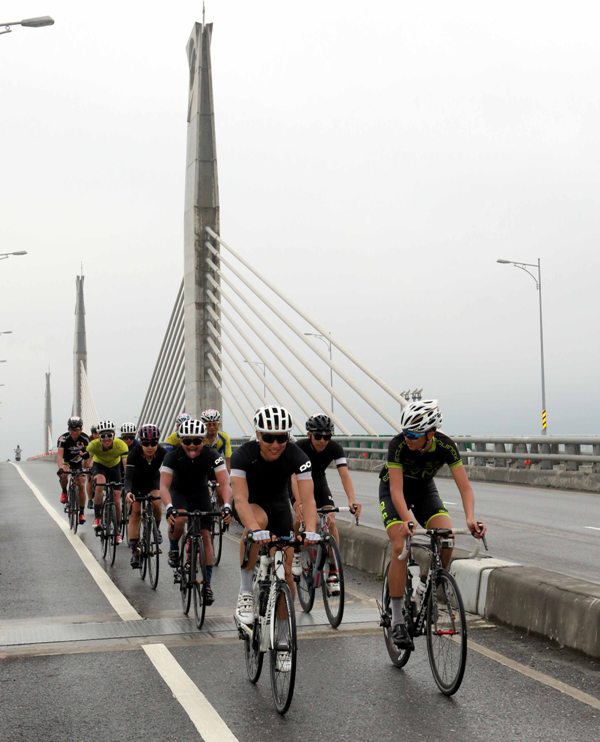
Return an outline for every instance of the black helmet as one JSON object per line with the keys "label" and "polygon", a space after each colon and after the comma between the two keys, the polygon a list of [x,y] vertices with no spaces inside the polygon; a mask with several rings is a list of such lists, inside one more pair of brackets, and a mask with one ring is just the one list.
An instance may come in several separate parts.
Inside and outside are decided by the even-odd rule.
{"label": "black helmet", "polygon": [[72,429],[83,428],[83,421],[81,417],[75,416],[71,416],[68,420],[68,429]]}
{"label": "black helmet", "polygon": [[93,424],[90,428],[90,433],[92,434],[96,434],[98,431],[96,426],[94,425]]}
{"label": "black helmet", "polygon": [[324,414],[320,413],[310,417],[306,422],[306,431],[312,433],[328,433],[333,434],[334,430],[334,425],[330,417]]}

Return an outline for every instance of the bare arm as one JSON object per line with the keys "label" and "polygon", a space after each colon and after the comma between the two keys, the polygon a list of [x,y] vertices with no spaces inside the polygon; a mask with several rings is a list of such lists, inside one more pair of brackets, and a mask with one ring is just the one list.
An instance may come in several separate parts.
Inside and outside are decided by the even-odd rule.
{"label": "bare arm", "polygon": [[465,514],[466,522],[469,529],[474,536],[479,537],[483,536],[486,531],[485,525],[478,526],[478,522],[475,517],[474,494],[464,466],[458,466],[451,469],[451,472],[460,494]]}
{"label": "bare arm", "polygon": [[172,481],[172,476],[173,476],[171,472],[160,472],[160,496],[163,504],[166,508],[171,505],[172,505],[172,501],[170,492],[170,488]]}
{"label": "bare arm", "polygon": [[255,517],[251,506],[248,500],[249,494],[247,480],[243,477],[232,476],[231,479],[231,486],[237,514],[243,526],[251,531],[260,530],[260,526]]}
{"label": "bare arm", "polygon": [[312,477],[297,480],[298,495],[302,510],[306,531],[316,532],[317,524],[317,514],[314,496],[314,487]]}

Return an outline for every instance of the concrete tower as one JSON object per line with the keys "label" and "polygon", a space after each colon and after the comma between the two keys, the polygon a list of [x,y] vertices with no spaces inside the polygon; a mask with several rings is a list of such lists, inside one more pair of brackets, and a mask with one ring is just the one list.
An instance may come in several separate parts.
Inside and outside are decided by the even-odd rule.
{"label": "concrete tower", "polygon": [[[209,377],[208,345],[206,339],[208,335],[207,322],[210,318],[206,308],[211,303],[206,292],[208,285],[207,274],[210,270],[206,264],[207,250],[204,245],[207,236],[204,230],[208,226],[219,234],[219,203],[214,113],[212,89],[210,47],[213,24],[195,23],[187,45],[190,78],[189,82],[188,123],[184,228],[184,326],[185,348],[185,410],[196,417],[203,408],[211,407],[222,409],[221,393]],[[219,277],[213,274],[218,283]]]}
{"label": "concrete tower", "polygon": [[74,350],[73,383],[73,396],[72,415],[82,416],[82,389],[81,366],[87,371],[87,358],[86,339],[84,295],[83,290],[84,278],[83,274],[76,277],[76,296],[75,319]]}
{"label": "concrete tower", "polygon": [[52,433],[52,419],[51,402],[50,379],[50,371],[45,374],[45,410],[44,437],[43,452],[49,452],[54,448],[54,443]]}

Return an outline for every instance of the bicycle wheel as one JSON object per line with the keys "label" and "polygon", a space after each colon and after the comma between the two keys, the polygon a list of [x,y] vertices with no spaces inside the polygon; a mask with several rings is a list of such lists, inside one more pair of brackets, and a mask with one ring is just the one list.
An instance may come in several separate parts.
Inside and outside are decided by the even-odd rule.
{"label": "bicycle wheel", "polygon": [[217,516],[213,516],[211,519],[211,530],[210,532],[214,555],[214,566],[218,565],[220,561],[222,552],[223,526],[221,517]]}
{"label": "bicycle wheel", "polygon": [[142,580],[144,580],[147,572],[149,557],[150,535],[150,530],[148,526],[148,521],[145,513],[142,512],[138,545],[138,549],[140,556],[140,575]]}
{"label": "bicycle wheel", "polygon": [[190,576],[192,597],[196,627],[200,630],[204,622],[206,606],[204,598],[204,591],[206,584],[206,561],[204,547],[201,536],[192,545]]}
{"label": "bicycle wheel", "polygon": [[102,507],[101,516],[101,527],[100,531],[101,545],[102,556],[105,560],[108,552],[108,530],[109,512],[109,508],[107,504],[103,503]]}
{"label": "bicycle wheel", "polygon": [[322,570],[322,590],[325,610],[330,624],[333,628],[337,628],[341,622],[344,610],[345,592],[343,567],[338,545],[333,537],[330,537],[326,547],[326,555]]}
{"label": "bicycle wheel", "polygon": [[69,521],[71,530],[76,534],[78,526],[79,509],[78,492],[76,488],[72,482],[69,486],[68,497],[68,501]]}
{"label": "bicycle wheel", "polygon": [[186,536],[182,541],[180,549],[179,569],[180,571],[180,592],[184,614],[188,615],[191,603],[190,567],[189,554],[191,541]]}
{"label": "bicycle wheel", "polygon": [[116,514],[114,505],[111,505],[107,526],[107,541],[110,565],[113,566],[115,561],[116,551],[116,537],[119,532]]}
{"label": "bicycle wheel", "polygon": [[[381,623],[383,630],[386,647],[391,660],[394,665],[399,668],[403,667],[409,660],[412,650],[411,648],[405,648],[401,649],[397,647],[392,638],[392,618],[391,601],[388,584],[388,580],[389,562],[385,569],[382,593],[382,612]],[[409,597],[405,596],[405,604]]]}
{"label": "bicycle wheel", "polygon": [[310,612],[314,604],[315,596],[315,571],[314,567],[315,563],[320,557],[320,546],[309,546],[302,549],[299,554],[302,570],[297,585],[298,598],[304,612]]}
{"label": "bicycle wheel", "polygon": [[271,618],[273,643],[270,653],[271,687],[275,706],[279,714],[284,714],[288,709],[292,699],[295,683],[297,646],[296,639],[296,626],[294,610],[290,588],[284,580],[277,582],[275,604]]}
{"label": "bicycle wheel", "polygon": [[160,551],[158,539],[158,527],[152,514],[150,520],[150,524],[147,530],[148,534],[146,542],[147,551],[146,556],[146,561],[147,562],[150,585],[155,591],[158,583],[159,573],[159,557]]}
{"label": "bicycle wheel", "polygon": [[427,609],[426,628],[429,661],[434,678],[440,690],[446,695],[453,695],[458,689],[462,681],[466,664],[467,644],[466,618],[461,595],[454,577],[443,569],[437,572],[435,583],[430,593]]}
{"label": "bicycle wheel", "polygon": [[128,531],[129,509],[129,505],[126,500],[126,494],[123,488],[121,491],[121,517],[119,525],[121,535],[123,540],[127,540]]}
{"label": "bicycle wheel", "polygon": [[246,667],[249,680],[254,684],[258,681],[262,670],[264,655],[260,650],[260,627],[259,620],[255,619],[251,636],[246,635],[244,638],[244,647]]}

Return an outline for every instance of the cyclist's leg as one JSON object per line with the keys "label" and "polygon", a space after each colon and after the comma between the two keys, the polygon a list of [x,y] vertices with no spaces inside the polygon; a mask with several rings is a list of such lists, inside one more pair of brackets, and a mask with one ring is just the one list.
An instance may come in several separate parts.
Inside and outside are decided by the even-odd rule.
{"label": "cyclist's leg", "polygon": [[[334,499],[329,487],[325,481],[320,483],[316,483],[314,487],[314,495],[317,508],[335,507]],[[327,516],[328,520],[330,533],[339,545],[340,541],[334,513],[331,513]]]}
{"label": "cyclist's leg", "polygon": [[[176,519],[173,528],[169,527],[168,532],[169,545],[168,562],[170,567],[175,568],[179,565],[179,541],[183,533],[186,519],[182,517]],[[173,506],[176,510],[180,509],[189,510],[189,503],[187,498],[172,490],[172,502]]]}
{"label": "cyclist's leg", "polygon": [[[240,566],[240,586],[235,613],[235,617],[242,623],[247,624],[252,624],[254,617],[253,608],[252,585],[253,572],[257,557],[258,549],[258,544],[253,544],[249,551],[249,556],[247,565],[243,568]],[[268,516],[264,509],[255,503],[250,503],[253,514],[261,530],[267,528],[268,520]],[[240,565],[242,564],[245,550],[245,540],[249,530],[244,528],[240,542]]]}
{"label": "cyclist's leg", "polygon": [[[287,500],[282,503],[270,508],[264,508],[268,519],[267,528],[272,532],[279,536],[288,536],[293,529],[294,515],[290,501]],[[285,577],[292,593],[292,598],[295,598],[295,586],[291,569],[292,562],[294,553],[292,549],[287,549],[285,553]]]}
{"label": "cyclist's leg", "polygon": [[[128,533],[130,543],[134,541],[137,543],[139,539],[140,516],[141,510],[141,502],[136,498],[131,504],[131,508],[129,516]],[[134,493],[134,495],[138,495],[140,493]]]}
{"label": "cyclist's leg", "polygon": [[[423,482],[423,490],[418,499],[416,497],[413,509],[416,519],[423,524],[425,528],[452,528],[452,521],[448,512],[438,492],[437,488],[433,479]],[[449,538],[447,543],[442,550],[442,563],[445,569],[450,563],[453,550],[453,540]]]}
{"label": "cyclist's leg", "polygon": [[99,527],[102,507],[103,488],[106,482],[106,467],[103,467],[101,464],[95,463],[93,467],[93,472],[95,476],[94,510],[95,521],[94,522],[94,527]]}

